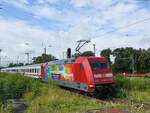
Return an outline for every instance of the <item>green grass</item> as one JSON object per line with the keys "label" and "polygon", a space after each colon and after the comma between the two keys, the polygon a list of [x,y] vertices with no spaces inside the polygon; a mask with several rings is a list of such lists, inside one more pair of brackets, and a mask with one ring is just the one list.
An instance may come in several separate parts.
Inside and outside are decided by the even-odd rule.
{"label": "green grass", "polygon": [[[52,86],[48,84],[49,85],[45,85],[42,90],[42,94],[34,100],[32,101],[30,106],[26,112],[27,113],[60,113],[69,113],[82,112],[88,109],[94,109],[101,108],[102,106],[98,101],[94,99],[92,100],[87,99],[82,96],[81,96],[78,94],[67,91],[66,91],[62,89],[57,86]],[[25,98],[23,99],[28,100],[28,97],[31,98],[28,96],[26,96],[27,94],[25,96]],[[31,95],[31,92],[30,93]]]}
{"label": "green grass", "polygon": [[150,103],[150,96],[149,98],[150,94],[150,90],[143,91],[137,90],[131,90],[128,95],[128,98],[132,100],[136,100],[140,102],[145,102]]}
{"label": "green grass", "polygon": [[140,77],[133,77],[119,76],[120,77],[116,77],[115,80],[116,84],[120,87],[128,90],[134,90],[132,89],[137,90],[145,90],[150,88],[150,78]]}
{"label": "green grass", "polygon": [[150,78],[142,77],[133,77],[119,76],[121,77],[116,77],[115,80],[119,90],[118,91],[117,96],[123,98],[127,98],[131,100],[142,101],[142,102],[146,102],[150,103],[150,95],[149,97],[150,91]]}

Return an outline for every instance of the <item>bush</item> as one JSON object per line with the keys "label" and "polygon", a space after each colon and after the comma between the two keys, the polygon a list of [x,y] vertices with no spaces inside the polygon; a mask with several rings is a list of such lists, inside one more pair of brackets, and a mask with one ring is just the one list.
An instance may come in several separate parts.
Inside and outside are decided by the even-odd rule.
{"label": "bush", "polygon": [[4,101],[2,100],[9,98],[17,99],[23,96],[23,94],[27,91],[31,91],[32,89],[35,94],[35,97],[38,93],[39,94],[40,83],[41,85],[40,81],[36,80],[36,81],[30,78],[22,76],[21,74],[12,74],[0,73],[0,78],[1,76],[0,83],[0,101]]}

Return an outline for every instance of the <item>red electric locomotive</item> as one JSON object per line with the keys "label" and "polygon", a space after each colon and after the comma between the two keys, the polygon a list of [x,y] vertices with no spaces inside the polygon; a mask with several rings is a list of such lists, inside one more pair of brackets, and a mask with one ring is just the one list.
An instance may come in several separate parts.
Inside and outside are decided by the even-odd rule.
{"label": "red electric locomotive", "polygon": [[96,95],[102,94],[104,95],[113,92],[109,92],[112,91],[114,88],[114,77],[112,73],[112,69],[111,69],[109,64],[107,58],[101,57],[78,57],[77,59],[69,58],[71,59],[53,61],[46,64],[42,65],[42,77],[46,78],[45,79],[49,78],[51,79],[55,79],[59,85],[67,87],[76,89],[87,92],[91,94]]}

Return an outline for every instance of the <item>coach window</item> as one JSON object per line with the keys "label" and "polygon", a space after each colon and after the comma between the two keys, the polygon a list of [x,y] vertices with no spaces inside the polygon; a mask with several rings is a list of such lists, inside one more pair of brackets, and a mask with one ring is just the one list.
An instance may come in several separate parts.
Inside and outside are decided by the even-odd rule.
{"label": "coach window", "polygon": [[34,73],[34,69],[32,69],[32,73]]}
{"label": "coach window", "polygon": [[37,73],[39,73],[39,69],[37,67]]}
{"label": "coach window", "polygon": [[37,67],[37,73],[39,73],[39,69]]}
{"label": "coach window", "polygon": [[83,66],[84,65],[80,64],[80,70],[84,70]]}

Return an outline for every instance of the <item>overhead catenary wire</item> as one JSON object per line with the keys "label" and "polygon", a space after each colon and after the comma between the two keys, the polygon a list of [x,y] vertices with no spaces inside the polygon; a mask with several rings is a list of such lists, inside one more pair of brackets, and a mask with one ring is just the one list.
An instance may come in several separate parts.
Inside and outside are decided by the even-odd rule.
{"label": "overhead catenary wire", "polygon": [[146,21],[149,21],[150,20],[150,16],[149,18],[146,18],[142,20],[137,21],[134,23],[129,24],[125,26],[119,28],[115,30],[109,31],[103,34],[99,35],[100,36],[104,36],[114,32],[116,32],[120,30],[125,29],[129,27],[133,26],[137,24],[142,23]]}

